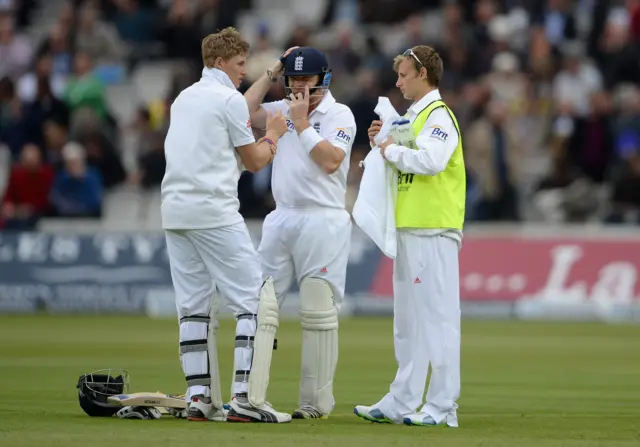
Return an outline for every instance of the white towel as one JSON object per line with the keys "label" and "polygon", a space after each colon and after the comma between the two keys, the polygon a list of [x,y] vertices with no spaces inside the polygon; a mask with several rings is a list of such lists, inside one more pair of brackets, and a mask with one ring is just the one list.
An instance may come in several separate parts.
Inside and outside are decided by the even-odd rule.
{"label": "white towel", "polygon": [[[395,217],[395,203],[397,183],[397,171],[381,156],[379,147],[375,145],[362,163],[364,170],[360,185],[359,193],[353,208],[352,214],[355,222],[374,242],[387,257],[395,258],[397,252]],[[383,123],[381,130],[374,140],[375,144],[380,144],[386,137],[391,129],[393,121],[397,120],[400,116],[386,97],[379,97],[375,111]]]}

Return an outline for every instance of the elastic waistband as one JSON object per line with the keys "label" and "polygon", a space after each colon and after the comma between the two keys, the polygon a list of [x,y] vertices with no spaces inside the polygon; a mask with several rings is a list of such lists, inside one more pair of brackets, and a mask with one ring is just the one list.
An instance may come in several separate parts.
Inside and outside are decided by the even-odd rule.
{"label": "elastic waistband", "polygon": [[279,211],[280,210],[284,211],[301,212],[342,212],[342,211],[346,212],[345,208],[334,207],[316,206],[317,205],[309,206],[299,206],[293,207],[289,206],[277,205],[275,211]]}

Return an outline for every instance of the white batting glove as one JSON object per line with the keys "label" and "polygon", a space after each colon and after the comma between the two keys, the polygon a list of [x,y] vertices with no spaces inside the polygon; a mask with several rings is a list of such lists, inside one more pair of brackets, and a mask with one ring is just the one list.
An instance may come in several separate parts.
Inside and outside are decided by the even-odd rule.
{"label": "white batting glove", "polygon": [[395,144],[414,149],[416,148],[415,139],[413,132],[412,126],[409,120],[403,119],[394,123],[392,128],[390,134]]}

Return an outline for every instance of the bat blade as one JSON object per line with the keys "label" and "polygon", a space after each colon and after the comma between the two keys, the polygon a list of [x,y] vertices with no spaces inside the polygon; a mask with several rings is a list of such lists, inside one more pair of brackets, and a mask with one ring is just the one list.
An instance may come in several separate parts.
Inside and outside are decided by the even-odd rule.
{"label": "bat blade", "polygon": [[110,396],[107,399],[109,403],[116,404],[123,406],[137,406],[160,407],[183,409],[187,409],[187,404],[184,398],[170,395],[158,392],[139,392],[137,393],[133,393]]}

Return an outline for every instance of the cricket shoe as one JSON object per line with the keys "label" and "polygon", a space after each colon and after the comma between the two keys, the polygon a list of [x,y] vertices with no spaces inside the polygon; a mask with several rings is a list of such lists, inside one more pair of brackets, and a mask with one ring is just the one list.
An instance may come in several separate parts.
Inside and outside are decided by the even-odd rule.
{"label": "cricket shoe", "polygon": [[209,421],[222,422],[226,421],[227,415],[226,410],[215,408],[208,398],[203,398],[199,396],[192,397],[192,399],[187,412],[187,420],[192,421],[205,422]]}
{"label": "cricket shoe", "polygon": [[268,402],[259,407],[251,405],[245,395],[236,395],[229,404],[230,408],[227,417],[227,422],[239,422],[284,423],[289,423],[292,419],[292,415],[276,411]]}
{"label": "cricket shoe", "polygon": [[450,427],[458,427],[457,416],[453,415],[448,415],[442,423],[438,424],[433,418],[433,417],[423,412],[419,412],[404,416],[403,421],[404,424],[412,426],[429,426],[433,427],[438,425],[445,424]]}
{"label": "cricket shoe", "polygon": [[315,408],[309,405],[302,405],[299,409],[294,410],[292,414],[292,419],[328,419],[328,415],[325,415]]}
{"label": "cricket shoe", "polygon": [[354,408],[354,414],[362,418],[371,422],[380,423],[393,423],[393,421],[389,419],[378,409],[371,406],[367,406],[359,405]]}

